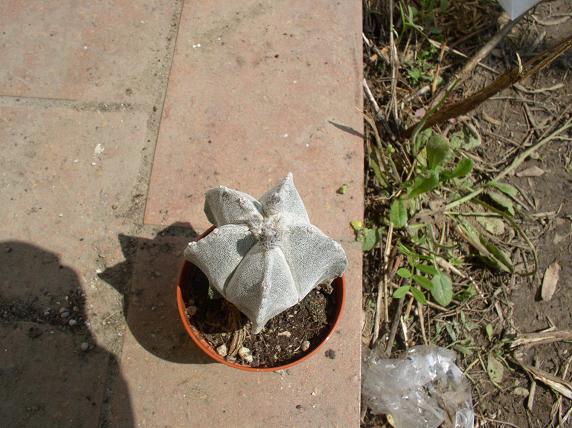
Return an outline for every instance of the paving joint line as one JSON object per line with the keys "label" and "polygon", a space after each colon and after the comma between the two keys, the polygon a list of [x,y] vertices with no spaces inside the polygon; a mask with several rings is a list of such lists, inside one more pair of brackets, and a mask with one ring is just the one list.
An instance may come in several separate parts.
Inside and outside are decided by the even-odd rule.
{"label": "paving joint line", "polygon": [[[125,215],[126,219],[131,223],[130,234],[135,236],[142,230],[151,173],[160,127],[171,72],[184,4],[184,0],[179,0],[171,16],[171,27],[169,31],[165,48],[165,53],[161,60],[162,67],[158,73],[161,81],[152,108],[147,109],[147,130],[138,173],[132,196],[133,205]],[[125,333],[115,356],[110,354],[98,427],[103,428],[111,426],[111,403],[113,399],[113,390],[114,382],[120,374],[120,361],[123,349]],[[124,300],[129,298],[132,278],[130,278],[123,296]],[[125,319],[124,329],[129,328]],[[136,253],[134,264],[137,260]]]}
{"label": "paving joint line", "polygon": [[[152,148],[150,156],[143,161],[140,169],[138,182],[140,185],[139,193],[144,195],[144,199],[139,214],[137,221],[138,225],[144,225],[144,220],[154,161],[167,94],[174,61],[181,20],[185,5],[185,0],[180,0],[177,5],[178,6],[172,17],[172,27],[169,33],[169,42],[173,46],[169,46],[162,62],[164,74],[161,86],[162,90],[155,100],[155,105],[160,105],[160,108],[153,108],[153,112],[149,117],[147,127],[148,127],[147,142]],[[146,180],[141,180],[141,177],[146,177]]]}
{"label": "paving joint line", "polygon": [[0,107],[10,107],[27,106],[47,108],[67,108],[82,112],[82,111],[103,113],[112,112],[125,112],[129,111],[144,112],[148,112],[151,108],[151,106],[126,102],[85,101],[58,98],[42,97],[19,96],[13,95],[0,95]]}

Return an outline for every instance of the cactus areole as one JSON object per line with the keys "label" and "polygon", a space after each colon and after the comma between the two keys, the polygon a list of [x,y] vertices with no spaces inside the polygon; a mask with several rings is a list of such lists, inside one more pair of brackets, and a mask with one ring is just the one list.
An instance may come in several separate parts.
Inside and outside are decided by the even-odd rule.
{"label": "cactus areole", "polygon": [[328,284],[343,273],[347,264],[345,252],[339,243],[328,237],[310,222],[302,200],[295,187],[291,172],[287,177],[257,200],[248,194],[221,186],[207,191],[204,209],[209,221],[216,227],[211,233],[199,241],[189,243],[184,256],[207,276],[210,286],[247,316],[252,323],[254,333],[259,333],[270,319],[297,304],[313,289],[321,284]]}

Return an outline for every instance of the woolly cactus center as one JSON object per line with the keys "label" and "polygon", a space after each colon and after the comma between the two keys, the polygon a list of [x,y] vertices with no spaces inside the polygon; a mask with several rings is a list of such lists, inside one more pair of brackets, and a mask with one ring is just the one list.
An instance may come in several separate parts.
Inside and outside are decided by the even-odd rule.
{"label": "woolly cactus center", "polygon": [[282,229],[280,223],[280,219],[278,215],[274,215],[267,218],[264,218],[262,222],[255,225],[251,225],[252,232],[255,237],[265,249],[269,249],[275,247],[280,240],[282,233]]}

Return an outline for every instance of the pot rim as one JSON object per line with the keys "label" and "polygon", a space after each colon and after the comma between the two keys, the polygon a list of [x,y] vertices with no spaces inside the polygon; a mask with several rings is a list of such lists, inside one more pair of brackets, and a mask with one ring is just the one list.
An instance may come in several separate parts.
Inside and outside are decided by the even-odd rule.
{"label": "pot rim", "polygon": [[[251,372],[273,372],[287,369],[309,359],[316,354],[325,343],[330,339],[337,327],[342,317],[343,310],[345,305],[346,285],[345,273],[340,277],[333,280],[332,285],[340,288],[339,295],[342,297],[336,303],[336,313],[335,318],[326,337],[311,351],[305,354],[299,358],[286,364],[274,367],[250,367],[228,361],[223,357],[218,354],[202,335],[189,321],[187,317],[185,304],[183,299],[182,288],[185,271],[193,264],[185,259],[180,269],[177,281],[177,290],[176,295],[179,314],[186,331],[197,346],[200,349],[212,359],[229,367]],[[207,235],[214,229],[214,225],[197,238],[198,241]]]}

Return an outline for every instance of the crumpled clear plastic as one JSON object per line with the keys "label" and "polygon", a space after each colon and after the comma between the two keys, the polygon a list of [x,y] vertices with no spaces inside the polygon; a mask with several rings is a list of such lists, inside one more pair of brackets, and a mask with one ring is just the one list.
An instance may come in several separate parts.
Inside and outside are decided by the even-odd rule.
{"label": "crumpled clear plastic", "polygon": [[400,359],[385,359],[372,352],[365,362],[362,375],[362,395],[366,404],[374,414],[390,414],[396,428],[436,428],[440,426],[459,428],[474,428],[474,416],[471,389],[461,370],[455,365],[455,352],[435,346],[419,346],[411,349]]}
{"label": "crumpled clear plastic", "polygon": [[530,8],[536,4],[540,2],[540,0],[499,0],[499,2],[512,19],[516,18],[522,14]]}

